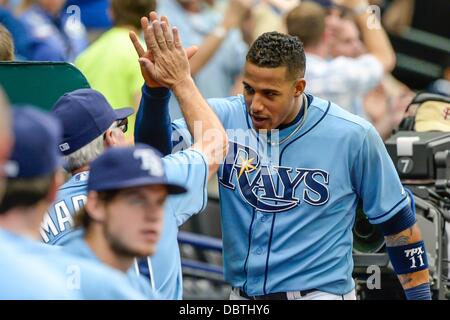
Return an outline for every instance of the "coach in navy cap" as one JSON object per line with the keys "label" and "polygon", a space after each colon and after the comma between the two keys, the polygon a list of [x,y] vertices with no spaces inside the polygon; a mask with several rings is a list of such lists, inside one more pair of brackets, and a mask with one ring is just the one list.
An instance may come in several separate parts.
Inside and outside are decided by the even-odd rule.
{"label": "coach in navy cap", "polygon": [[63,95],[54,106],[52,112],[62,123],[63,131],[62,139],[58,142],[59,150],[64,154],[64,168],[71,174],[71,178],[59,189],[55,203],[51,205],[42,224],[42,238],[45,243],[63,245],[69,240],[73,224],[72,216],[83,206],[87,191],[87,181],[89,174],[90,163],[109,148],[128,145],[124,134],[128,129],[127,117],[133,114],[133,108],[113,109],[104,96],[97,91],[90,89],[80,89]]}
{"label": "coach in navy cap", "polygon": [[123,135],[115,135],[113,130],[107,131],[116,127],[124,131],[128,128],[126,119],[134,112],[132,108],[125,108],[114,110],[103,95],[99,92],[92,89],[79,89],[64,95],[57,101],[53,108],[53,113],[61,120],[63,127],[63,138],[59,146],[61,152],[65,155],[69,155],[81,149],[99,137],[104,136],[106,143],[117,144],[117,143],[124,144],[125,139]]}

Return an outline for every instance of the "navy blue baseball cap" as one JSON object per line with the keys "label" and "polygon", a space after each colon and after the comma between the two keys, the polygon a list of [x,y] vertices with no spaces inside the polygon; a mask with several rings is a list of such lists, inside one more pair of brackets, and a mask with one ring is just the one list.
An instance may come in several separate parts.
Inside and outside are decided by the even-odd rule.
{"label": "navy blue baseball cap", "polygon": [[80,149],[103,134],[115,121],[125,119],[134,113],[133,108],[124,108],[114,110],[103,95],[99,92],[92,89],[81,89],[68,93],[64,94],[55,104],[52,111],[61,122],[63,127],[63,137],[59,144],[60,151],[65,155],[69,155]]}
{"label": "navy blue baseball cap", "polygon": [[187,191],[183,186],[169,183],[166,177],[163,164],[160,153],[147,145],[142,144],[138,144],[134,146],[110,148],[91,163],[88,184],[88,191],[102,191],[144,186],[153,185],[162,185],[167,187],[169,194],[181,194]]}
{"label": "navy blue baseball cap", "polygon": [[6,165],[6,173],[9,178],[33,178],[53,173],[61,166],[61,155],[58,149],[58,145],[62,136],[62,130],[60,122],[56,117],[38,110],[33,107],[25,106],[23,107],[17,107],[13,109],[13,132],[15,137],[15,141],[11,156]]}

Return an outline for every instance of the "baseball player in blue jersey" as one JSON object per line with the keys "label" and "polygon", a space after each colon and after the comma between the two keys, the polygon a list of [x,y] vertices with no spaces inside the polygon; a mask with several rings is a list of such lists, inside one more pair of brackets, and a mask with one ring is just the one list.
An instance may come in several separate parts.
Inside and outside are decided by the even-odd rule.
{"label": "baseball player in blue jersey", "polygon": [[63,245],[67,241],[66,237],[70,237],[70,231],[73,225],[72,215],[84,206],[86,199],[86,189],[89,164],[106,149],[115,146],[122,146],[127,145],[124,133],[127,129],[127,117],[133,114],[133,108],[125,108],[113,110],[102,94],[92,89],[81,89],[65,94],[56,103],[53,112],[63,125],[63,142],[58,146],[65,157],[65,168],[72,176],[59,190],[56,200],[49,209],[48,214],[44,218],[41,228],[41,235],[44,243]]}
{"label": "baseball player in blue jersey", "polygon": [[[297,38],[275,32],[262,34],[253,44],[248,53],[243,80],[244,96],[207,100],[227,130],[230,142],[228,156],[218,172],[221,208],[224,255],[225,278],[233,287],[231,299],[355,299],[352,253],[352,227],[358,202],[362,200],[364,210],[370,221],[380,226],[386,237],[387,250],[408,299],[431,299],[426,252],[415,217],[394,167],[378,134],[370,123],[345,111],[333,103],[305,93],[306,82],[303,78],[306,64],[303,46]],[[151,28],[144,29],[147,47],[154,60],[140,58],[148,76],[165,87],[168,75],[160,70],[167,63],[174,40],[168,30],[166,22],[153,21]],[[142,106],[149,113],[164,106],[144,95]],[[196,85],[188,78],[178,78],[176,82],[187,91],[193,91]],[[184,127],[183,121],[175,121],[174,128]]]}
{"label": "baseball player in blue jersey", "polygon": [[[214,113],[206,104],[198,103],[198,98],[194,97],[180,106],[189,113],[187,122],[194,129],[194,120],[203,124],[201,129],[193,132],[195,143],[190,149],[164,157],[162,161],[169,183],[184,185],[188,192],[182,195],[169,196],[166,202],[163,231],[154,256],[139,259],[137,270],[146,277],[162,299],[182,299],[182,279],[180,255],[177,241],[178,227],[190,216],[203,210],[206,204],[206,186],[208,178],[216,172],[226,153],[227,145],[227,138],[222,126]],[[64,137],[59,147],[66,156],[67,163],[66,167],[70,168],[73,176],[60,190],[57,201],[53,204],[42,224],[41,231],[42,238],[49,243],[66,245],[72,241],[79,241],[82,234],[72,231],[75,208],[81,208],[87,198],[87,185],[90,162],[104,151],[94,146],[97,144],[116,145],[105,142],[104,131],[116,122],[118,118],[104,98],[93,90],[80,90],[68,94],[57,102],[53,111],[63,124]],[[167,92],[159,96],[157,90],[152,92],[153,97],[162,101],[168,100]],[[203,139],[205,132],[211,131],[213,127],[217,134],[214,139]],[[123,133],[113,128],[113,133],[119,141]],[[148,94],[145,87],[143,94]],[[106,139],[109,134],[107,130]]]}
{"label": "baseball player in blue jersey", "polygon": [[[28,284],[31,289],[39,287],[43,297],[48,297],[47,293],[53,293],[54,288],[46,288],[56,282],[55,288],[64,288],[59,298],[106,299],[145,299],[152,298],[152,294],[144,295],[132,287],[126,277],[110,268],[89,262],[78,257],[66,254],[58,247],[50,246],[38,241],[40,223],[47,207],[51,204],[63,175],[59,172],[61,159],[57,146],[61,138],[61,126],[55,118],[31,108],[19,108],[14,110],[13,124],[15,143],[11,157],[6,166],[8,177],[5,195],[0,207],[0,230],[1,246],[18,255],[12,262],[4,261],[9,256],[5,253],[0,256],[1,264],[5,266],[2,270],[6,275],[16,267],[15,275],[22,269],[17,263],[24,260],[20,257],[25,257],[29,268],[25,272],[36,277],[36,281],[32,281]],[[22,280],[12,277],[6,282],[2,282],[2,287],[15,292],[13,287],[20,285]],[[44,279],[53,278],[47,285],[42,283]],[[27,289],[21,299],[29,297]],[[9,296],[8,290],[4,293],[11,298],[16,295]],[[47,275],[41,271],[46,269]]]}
{"label": "baseball player in blue jersey", "polygon": [[[137,257],[147,257],[153,255],[162,230],[165,200],[168,194],[180,194],[185,193],[186,189],[180,185],[172,184],[167,182],[163,164],[158,152],[145,145],[138,145],[134,147],[119,147],[108,150],[91,163],[87,189],[88,193],[88,201],[76,216],[77,222],[76,226],[81,227],[81,231],[74,232],[75,236],[64,246],[64,250],[93,260],[101,261],[123,272],[128,273],[130,278],[144,280],[135,272],[134,265]],[[148,282],[143,282],[143,287],[150,289]],[[151,281],[155,281],[151,273]]]}
{"label": "baseball player in blue jersey", "polygon": [[[50,271],[47,265],[38,259],[31,256],[26,257],[8,246],[8,242],[0,242],[0,250],[1,254],[0,259],[0,282],[2,285],[2,290],[0,290],[0,300],[64,300],[78,298],[73,292],[68,292],[65,286],[65,278],[58,274]],[[3,240],[2,233],[0,229],[0,239]],[[29,265],[33,265],[31,271]]]}
{"label": "baseball player in blue jersey", "polygon": [[[2,285],[2,290],[0,290],[0,300],[39,299],[67,299],[74,298],[73,294],[67,292],[63,285],[63,278],[55,274],[48,271],[46,265],[34,258],[21,256],[16,250],[10,247],[8,242],[3,239],[1,229],[0,231],[0,253],[0,282]],[[3,94],[0,88],[0,203],[3,196],[5,181],[5,165],[9,157],[11,146],[12,146],[11,121],[10,111]],[[30,263],[34,266],[31,273],[28,267]],[[44,286],[49,286],[48,290],[42,291]]]}

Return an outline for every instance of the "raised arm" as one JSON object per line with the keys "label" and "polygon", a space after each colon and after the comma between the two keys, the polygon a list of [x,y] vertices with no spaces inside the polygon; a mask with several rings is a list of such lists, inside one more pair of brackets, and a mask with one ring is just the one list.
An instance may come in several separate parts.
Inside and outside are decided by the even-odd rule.
{"label": "raised arm", "polygon": [[369,5],[367,0],[334,0],[335,3],[345,6],[354,12],[355,16],[355,21],[360,29],[364,43],[369,53],[373,55],[383,66],[386,73],[390,72],[394,69],[396,61],[395,53],[387,35],[380,22],[374,19],[378,19],[373,12],[370,12]]}
{"label": "raised arm", "polygon": [[[164,87],[153,79],[147,70],[141,64],[141,72],[145,83],[142,89],[142,96],[137,114],[134,136],[136,142],[148,144],[160,151],[164,155],[169,155],[172,151],[172,132],[171,121],[169,113],[170,90]],[[130,37],[139,58],[146,58],[153,61],[153,57],[151,51],[143,48],[136,34],[131,30]],[[198,49],[194,46],[186,49],[187,58],[192,58]],[[142,30],[146,30],[149,26],[149,21],[146,17],[141,19]],[[157,14],[153,12],[150,15],[150,21],[158,20]],[[166,17],[162,17],[161,20],[168,22]],[[149,102],[152,106],[148,106]]]}
{"label": "raised arm", "polygon": [[217,170],[226,155],[228,143],[227,136],[223,127],[219,120],[200,93],[191,76],[190,67],[187,55],[183,48],[177,28],[170,28],[167,20],[163,21],[155,20],[144,31],[145,39],[147,46],[153,57],[153,61],[145,57],[139,59],[142,66],[151,76],[153,80],[167,88],[171,89],[178,100],[189,130],[194,140],[193,148],[202,152],[208,161],[209,167],[209,175],[212,176]]}
{"label": "raised arm", "polygon": [[221,24],[220,24],[207,35],[199,47],[198,53],[190,60],[191,69],[191,73],[194,77],[205,66],[216,53],[226,38],[227,35],[232,29],[240,27],[248,12],[253,4],[254,0],[230,0],[226,11],[224,15],[224,19]]}

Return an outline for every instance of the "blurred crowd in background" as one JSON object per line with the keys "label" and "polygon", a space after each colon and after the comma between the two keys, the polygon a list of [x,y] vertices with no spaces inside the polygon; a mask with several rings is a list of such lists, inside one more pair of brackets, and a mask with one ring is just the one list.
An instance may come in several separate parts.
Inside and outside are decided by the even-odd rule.
{"label": "blurred crowd in background", "polygon": [[[439,71],[424,82],[416,82],[396,70],[400,63],[397,50],[389,40],[413,37],[409,30],[420,30],[436,37],[436,45],[448,48],[450,35],[447,19],[450,12],[450,0],[370,0],[374,17],[380,16],[383,26],[389,34],[388,45],[361,33],[361,23],[377,23],[357,21],[346,5],[347,0],[155,0],[0,0],[0,61],[64,61],[74,63],[86,77],[91,87],[104,94],[113,107],[128,105],[137,108],[140,98],[142,82],[136,54],[128,37],[129,30],[140,32],[140,18],[155,9],[162,15],[167,15],[173,25],[178,26],[185,46],[197,45],[200,49],[191,61],[191,68],[197,84],[205,98],[222,97],[242,93],[241,75],[247,49],[254,39],[265,32],[274,30],[288,32],[299,37],[305,45],[308,62],[306,91],[333,101],[342,107],[372,122],[383,138],[387,138],[402,119],[406,107],[419,89],[450,95],[450,57],[435,61],[424,61],[437,64]],[[174,98],[171,104],[172,119],[181,115]],[[133,132],[133,118],[129,132],[130,139]],[[420,68],[410,63],[406,62],[406,67]]]}

